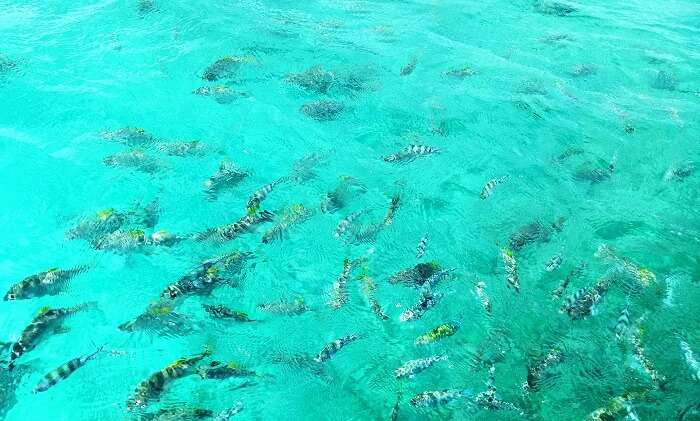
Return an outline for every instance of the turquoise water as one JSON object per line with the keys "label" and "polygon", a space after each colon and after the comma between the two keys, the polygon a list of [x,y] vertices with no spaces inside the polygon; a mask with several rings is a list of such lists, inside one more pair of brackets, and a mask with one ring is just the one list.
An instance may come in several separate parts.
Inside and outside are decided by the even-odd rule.
{"label": "turquoise water", "polygon": [[[0,371],[0,418],[73,420],[154,419],[160,410],[244,408],[235,419],[390,419],[398,399],[398,419],[585,419],[601,408],[598,419],[699,419],[700,303],[700,226],[698,165],[700,160],[700,5],[694,1],[572,2],[343,1],[339,2],[0,1],[0,222],[0,286],[3,294],[20,280],[51,268],[89,267],[50,295],[0,303],[0,342],[14,344],[42,307],[65,308],[90,302],[15,361],[15,368]],[[222,380],[202,379],[194,366],[141,408],[128,408],[138,383],[180,358],[207,351],[212,353],[195,366],[235,361],[258,374]],[[205,261],[235,250],[253,253],[245,263],[220,276],[211,292],[159,300],[162,291]],[[127,219],[109,229],[133,240],[139,228],[149,235],[163,229],[179,237],[177,244],[104,247],[108,232],[92,230],[81,239],[70,239],[73,227],[111,215]],[[259,187],[280,180],[258,207],[276,215],[228,241],[197,241],[197,233],[244,218],[249,198]],[[430,290],[389,281],[400,270],[431,262],[451,271]],[[68,378],[43,393],[31,393],[46,373],[101,346],[105,349]],[[223,162],[247,176],[212,195],[202,187]],[[421,392],[446,389],[470,391],[446,403],[425,408],[410,403]],[[413,378],[396,379],[394,371],[409,360],[447,355]],[[221,305],[247,313],[252,323],[212,318],[201,304]],[[445,322],[460,326],[453,335],[418,346],[415,339]],[[312,361],[326,344],[355,333],[360,336],[324,362]],[[264,311],[259,304],[302,299],[305,308],[287,315]],[[401,321],[401,314],[429,293],[435,301],[419,320]],[[396,163],[383,158],[420,144],[439,150]],[[201,150],[184,157],[166,153],[174,142],[200,140]],[[206,69],[222,57],[234,57],[216,82],[202,79]],[[333,301],[333,284],[346,272],[347,301]],[[150,310],[151,322],[132,332],[118,328]],[[126,127],[146,130],[128,145],[114,133]],[[156,224],[144,223],[143,208],[157,200]],[[334,235],[341,220],[362,210],[338,239]],[[400,200],[391,222],[384,219],[394,197]],[[221,87],[216,95],[193,94],[200,87]],[[551,293],[574,271],[560,299]],[[328,208],[328,193],[336,190],[339,210]],[[553,256],[561,256],[561,266],[548,272],[545,267]],[[124,159],[140,138],[142,155]],[[571,296],[577,306],[568,314],[560,309]],[[519,293],[509,282],[515,260]],[[162,411],[159,419],[191,419]],[[426,236],[425,255],[418,259],[416,249]],[[503,404],[486,404],[487,389]],[[371,296],[388,318],[372,312]],[[285,233],[279,238],[267,232],[277,226]],[[629,324],[617,320],[626,307]],[[588,312],[585,293],[596,302]]]}

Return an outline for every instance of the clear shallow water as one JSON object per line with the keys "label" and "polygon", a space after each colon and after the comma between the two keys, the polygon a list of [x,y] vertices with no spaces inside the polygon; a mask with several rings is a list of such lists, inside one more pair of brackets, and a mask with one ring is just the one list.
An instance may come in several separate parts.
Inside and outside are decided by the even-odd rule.
{"label": "clear shallow water", "polygon": [[[3,370],[2,414],[8,419],[131,419],[125,403],[138,383],[175,360],[211,347],[213,360],[240,362],[264,375],[252,386],[236,389],[245,379],[203,381],[196,374],[174,382],[146,411],[188,405],[219,411],[242,401],[241,419],[388,419],[401,389],[399,419],[582,419],[619,396],[626,396],[640,419],[697,418],[698,386],[681,348],[681,339],[700,355],[700,332],[697,324],[700,230],[698,173],[689,170],[668,178],[668,169],[698,166],[700,7],[694,2],[646,2],[569,4],[575,11],[528,2],[227,2],[223,4],[158,1],[152,10],[140,10],[137,2],[0,2],[0,177],[2,181],[0,277],[3,291],[27,276],[54,267],[92,266],[58,295],[1,303],[0,342],[15,342],[41,306],[62,307],[95,301],[98,306],[68,319],[69,332],[51,337],[19,359],[15,375]],[[128,210],[158,198],[161,212],[156,227],[184,236],[240,219],[255,189],[291,173],[294,162],[314,152],[323,155],[312,179],[278,185],[261,204],[275,213],[299,202],[316,213],[290,229],[288,239],[265,244],[260,239],[275,221],[219,246],[187,239],[174,246],[127,254],[91,249],[89,241],[65,239],[67,230],[104,208]],[[206,259],[237,249],[255,253],[238,287],[220,286],[209,296],[192,296],[176,307],[197,329],[187,335],[163,337],[153,332],[124,333],[117,327],[143,313],[165,288]],[[199,139],[211,148],[201,157],[174,157],[147,147],[162,168],[152,173],[103,164],[104,157],[130,149],[100,135],[127,126],[142,127],[161,142]],[[435,261],[455,274],[434,289],[445,296],[418,321],[399,322],[399,314],[418,300],[419,290],[388,283],[390,275],[417,264],[416,246],[426,232],[429,240],[422,262]],[[476,354],[494,358],[497,395],[521,410],[486,410],[467,397],[436,408],[414,408],[408,400],[420,392],[447,388],[485,390],[489,364],[474,364]],[[615,280],[588,317],[576,321],[558,311],[564,299],[552,300],[551,291],[582,261],[588,265],[563,294],[565,298],[611,272]],[[535,241],[516,252],[521,293],[508,289],[501,250],[521,227],[538,220],[546,224],[564,216],[564,227],[545,241]],[[380,224],[395,193],[402,199],[393,221],[368,243],[348,244],[332,235],[341,219],[357,209],[371,209],[355,225]],[[47,392],[30,393],[45,372],[104,343],[108,351]],[[208,201],[201,185],[227,159],[251,173],[241,183]],[[316,355],[326,343],[354,332],[365,335],[316,369],[279,361],[294,355]],[[338,186],[340,176],[353,176],[367,191],[352,195],[344,208],[333,214],[319,212],[325,194]],[[614,261],[593,257],[602,243],[656,275],[656,281],[643,288]],[[330,289],[343,270],[343,258],[368,257],[348,280],[348,303],[336,311],[328,306]],[[288,77],[316,66],[333,73],[334,85],[324,93],[298,87]],[[539,391],[522,392],[528,370],[553,348],[563,350],[563,359],[547,368]],[[298,316],[271,315],[256,308],[257,304],[303,295],[310,310]],[[202,81],[203,70],[223,56],[246,57],[236,74],[215,82]],[[408,380],[395,380],[393,371],[405,361],[437,354],[450,357]],[[249,313],[256,323],[216,322],[203,311],[201,303],[223,304]],[[317,121],[299,111],[306,102],[336,100],[345,108],[330,121]],[[402,165],[380,159],[411,144],[429,145],[442,151]],[[449,320],[460,324],[457,334],[422,348],[413,344],[416,337]],[[358,276],[365,270],[376,280],[376,298],[390,318],[380,321],[368,307]],[[199,87],[223,85],[245,94],[225,103],[191,93]],[[666,380],[654,382],[640,364],[631,340],[641,328],[644,353]],[[629,333],[621,342],[615,339],[615,322],[629,302]],[[482,308],[473,284],[483,280],[492,307],[490,316]],[[478,197],[486,181],[508,175],[485,201]],[[548,274],[544,264],[558,252],[564,257],[560,268]],[[604,169],[600,182],[585,180],[585,170]],[[460,77],[444,74],[468,66],[474,73]]]}

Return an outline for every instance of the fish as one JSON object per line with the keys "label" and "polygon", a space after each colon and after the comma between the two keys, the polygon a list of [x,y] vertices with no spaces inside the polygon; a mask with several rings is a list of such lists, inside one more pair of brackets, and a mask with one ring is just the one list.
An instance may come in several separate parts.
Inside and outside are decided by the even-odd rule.
{"label": "fish", "polygon": [[629,325],[629,311],[627,305],[621,312],[617,320],[615,327],[615,333],[617,341],[622,341],[626,337]]}
{"label": "fish", "polygon": [[424,345],[432,343],[437,341],[443,338],[451,336],[455,334],[459,329],[459,325],[455,323],[445,323],[440,325],[426,333],[416,338],[415,343],[417,345]]}
{"label": "fish", "polygon": [[225,160],[221,162],[216,173],[214,174],[205,181],[203,186],[205,194],[209,200],[215,200],[220,192],[236,186],[251,174],[249,172],[238,167],[234,163]]}
{"label": "fish", "polygon": [[15,361],[23,355],[35,349],[38,344],[49,337],[53,333],[61,333],[63,329],[63,322],[70,316],[90,306],[94,305],[94,303],[86,303],[71,307],[59,308],[52,309],[48,307],[43,307],[34,318],[32,321],[22,332],[19,339],[12,345],[8,369],[12,370],[15,365]]}
{"label": "fish", "polygon": [[161,293],[161,299],[173,300],[190,295],[208,295],[218,285],[227,282],[227,277],[233,274],[241,271],[245,262],[252,258],[253,254],[250,252],[240,251],[236,250],[204,261],[199,266],[182,277],[176,282],[167,286]]}
{"label": "fish", "polygon": [[414,70],[419,60],[415,57],[413,57],[408,63],[401,68],[400,73],[401,76],[407,76],[411,74]]}
{"label": "fish", "polygon": [[582,148],[569,147],[552,159],[552,162],[556,164],[561,164],[570,158],[574,156],[580,155],[585,152]]}
{"label": "fish", "polygon": [[192,323],[189,317],[174,311],[172,302],[161,300],[148,306],[145,312],[139,315],[133,320],[125,322],[118,326],[119,330],[126,332],[131,332],[144,331],[155,334],[160,337],[180,337],[188,335],[195,331],[196,325]]}
{"label": "fish", "polygon": [[572,6],[563,3],[552,1],[545,1],[542,0],[535,2],[534,7],[535,11],[541,14],[546,15],[550,15],[560,17],[568,16],[578,10]]}
{"label": "fish", "polygon": [[695,357],[693,351],[688,343],[684,340],[680,340],[679,344],[682,352],[683,352],[684,359],[691,373],[691,377],[695,382],[700,381],[700,364]]}
{"label": "fish", "polygon": [[386,162],[407,163],[411,162],[420,157],[442,153],[440,149],[427,145],[412,144],[397,152],[383,157],[381,158]]}
{"label": "fish", "polygon": [[564,278],[552,292],[552,299],[554,300],[560,298],[563,293],[566,289],[571,281],[582,273],[587,265],[584,261],[570,271],[568,275]]}
{"label": "fish", "polygon": [[330,307],[334,309],[338,309],[342,307],[346,304],[348,299],[347,294],[347,282],[351,274],[353,266],[349,258],[345,258],[343,264],[343,270],[334,283],[331,292],[331,297],[329,303]]}
{"label": "fish", "polygon": [[335,84],[337,79],[336,75],[332,72],[324,70],[321,66],[314,66],[301,73],[290,73],[285,78],[285,82],[295,85],[308,91],[322,94],[326,94],[331,87]]}
{"label": "fish", "polygon": [[408,309],[406,310],[400,315],[399,320],[403,322],[420,319],[428,310],[436,305],[444,295],[440,293],[433,293],[430,288],[422,290],[418,302]]}
{"label": "fish", "polygon": [[97,350],[89,354],[72,359],[48,373],[40,380],[33,390],[34,393],[37,393],[46,391],[60,382],[66,379],[76,371],[95,358],[104,349],[100,346]]}
{"label": "fish", "polygon": [[96,250],[108,250],[117,253],[148,252],[154,247],[171,247],[180,242],[184,238],[164,230],[159,230],[149,234],[141,229],[132,229],[124,231],[120,229],[90,242],[91,247]]}
{"label": "fish", "polygon": [[274,219],[274,215],[271,211],[263,210],[259,212],[252,212],[242,217],[234,223],[214,228],[210,228],[194,236],[195,240],[200,241],[212,240],[225,241],[229,241],[237,237],[242,234],[253,231],[256,226],[264,222],[269,222]]}
{"label": "fish", "polygon": [[561,312],[566,312],[572,320],[580,319],[592,314],[593,307],[604,295],[607,291],[611,282],[609,278],[603,277],[598,280],[595,284],[589,287],[580,289],[566,299],[561,308]]}
{"label": "fish", "polygon": [[211,317],[218,319],[232,319],[241,322],[251,322],[255,321],[248,317],[247,313],[231,309],[223,305],[213,305],[203,304],[202,306],[207,313],[209,313]]}
{"label": "fish", "polygon": [[643,370],[648,374],[652,381],[658,385],[660,385],[666,381],[665,377],[660,375],[656,369],[652,361],[648,357],[642,344],[642,338],[644,331],[641,327],[638,327],[632,336],[631,340],[633,347],[633,354],[640,364]]}
{"label": "fish", "polygon": [[244,410],[244,406],[240,401],[238,403],[231,407],[223,410],[215,417],[213,421],[228,421],[232,417]]}
{"label": "fish", "polygon": [[187,156],[199,157],[204,156],[207,152],[208,148],[204,143],[198,140],[191,141],[161,142],[156,143],[155,149],[167,155],[179,157],[189,157]]}
{"label": "fish", "polygon": [[145,173],[152,174],[161,170],[164,169],[164,165],[159,161],[153,157],[147,154],[142,149],[134,149],[116,153],[108,156],[103,159],[103,163],[107,166],[112,167],[118,167],[131,168]]}
{"label": "fish", "polygon": [[351,334],[335,340],[325,345],[322,349],[313,360],[317,363],[322,363],[330,359],[338,352],[347,345],[361,338],[361,335],[357,334]]}
{"label": "fish", "polygon": [[436,262],[430,262],[426,263],[420,263],[410,268],[404,269],[391,275],[388,280],[390,284],[394,284],[401,283],[411,287],[418,288],[423,286],[430,278],[441,270],[440,265]]}
{"label": "fish", "polygon": [[315,178],[317,175],[314,168],[323,163],[327,155],[326,153],[313,152],[297,160],[293,164],[291,174],[289,177],[290,180],[300,184]]}
{"label": "fish", "polygon": [[296,204],[289,207],[282,212],[277,223],[271,228],[265,232],[262,238],[262,242],[266,244],[278,240],[283,240],[288,234],[289,229],[294,226],[302,223],[313,216],[313,212],[301,204]]}
{"label": "fish", "polygon": [[543,356],[537,360],[529,363],[527,367],[527,377],[526,381],[523,385],[523,390],[528,391],[536,391],[539,389],[539,385],[546,372],[554,365],[562,361],[564,356],[563,350],[559,347],[553,347]]}
{"label": "fish", "polygon": [[416,395],[410,399],[410,403],[415,407],[435,407],[444,405],[458,398],[469,397],[473,396],[473,393],[471,389],[442,389],[444,390],[429,391],[425,391]]}
{"label": "fish", "polygon": [[681,182],[692,175],[693,175],[696,169],[696,166],[694,162],[686,162],[684,163],[671,165],[664,174],[663,181],[668,182],[677,181]]}
{"label": "fish", "polygon": [[425,234],[420,240],[417,247],[416,252],[416,257],[417,259],[421,259],[424,255],[426,251],[428,239],[427,234]]}
{"label": "fish", "polygon": [[426,358],[410,360],[403,364],[395,370],[395,377],[398,378],[406,378],[404,377],[413,378],[417,374],[425,370],[433,365],[437,362],[444,361],[448,359],[448,355],[434,355]]}
{"label": "fish", "polygon": [[392,198],[386,213],[384,220],[384,225],[387,226],[391,225],[393,222],[393,218],[401,203],[401,197],[399,193],[395,193]]}
{"label": "fish", "polygon": [[493,189],[497,186],[504,183],[508,178],[508,174],[499,178],[494,178],[486,182],[486,183],[482,188],[480,194],[480,199],[484,200],[491,196]]}
{"label": "fish", "polygon": [[201,408],[194,408],[183,406],[177,406],[179,407],[162,408],[155,412],[141,414],[137,419],[140,421],[189,421],[201,419],[207,419],[213,417],[214,414],[212,410]]}
{"label": "fish", "polygon": [[291,300],[283,299],[273,302],[259,304],[257,307],[259,310],[275,314],[292,315],[300,315],[308,310],[304,297],[299,296]]}
{"label": "fish", "polygon": [[385,223],[374,222],[364,225],[350,225],[349,234],[345,240],[346,244],[356,245],[374,242],[378,236],[386,227]]}
{"label": "fish", "polygon": [[131,147],[138,146],[148,146],[155,140],[154,136],[149,133],[144,129],[139,127],[126,127],[112,131],[105,131],[100,134],[102,138],[109,141],[114,141]]}
{"label": "fish", "polygon": [[90,268],[87,266],[78,266],[73,268],[67,269],[52,268],[42,272],[28,276],[10,287],[4,298],[5,301],[20,300],[41,297],[47,295],[55,295],[59,294],[68,281],[77,275],[85,272]]}
{"label": "fish", "polygon": [[81,221],[74,227],[70,229],[66,232],[66,238],[70,240],[75,239],[85,239],[90,240],[114,232],[123,226],[129,219],[128,213],[124,212],[120,212],[112,208],[109,208],[98,211],[94,217],[88,218]]}
{"label": "fish", "polygon": [[362,215],[368,211],[366,209],[362,209],[350,213],[338,223],[334,234],[335,238],[339,238],[345,234],[348,230],[348,229],[352,227],[353,222],[359,218]]}
{"label": "fish", "polygon": [[376,289],[376,285],[374,281],[370,276],[364,273],[358,277],[361,282],[363,293],[371,309],[376,316],[381,320],[388,320],[389,318],[383,310],[380,304],[377,300],[374,294]]}
{"label": "fish", "polygon": [[219,361],[213,361],[207,366],[201,366],[197,368],[197,374],[203,379],[215,379],[220,380],[235,377],[243,377],[256,376],[257,374],[243,366],[234,362],[231,362],[224,364]]}
{"label": "fish", "polygon": [[[638,394],[633,392],[626,392],[621,395],[614,397],[603,407],[599,408],[592,412],[587,416],[586,421],[605,421],[617,419],[617,415],[623,411],[627,411],[627,407],[630,401]],[[625,418],[625,421],[633,421],[633,418]]]}
{"label": "fish", "polygon": [[562,263],[563,259],[561,253],[558,253],[550,258],[546,263],[545,265],[545,269],[547,272],[551,272],[559,268]]}
{"label": "fish", "polygon": [[644,287],[656,282],[656,276],[652,271],[647,268],[641,267],[628,258],[619,256],[617,254],[608,244],[601,244],[595,254],[595,256],[606,260],[610,260],[620,265],[624,270],[630,274]]}
{"label": "fish", "polygon": [[278,185],[287,181],[287,177],[282,177],[270,183],[265,185],[260,188],[253,193],[248,199],[246,208],[250,214],[258,211],[260,204],[273,190]]}
{"label": "fish", "polygon": [[402,395],[400,390],[398,391],[397,392],[397,396],[396,401],[392,409],[390,416],[390,421],[398,421],[398,419],[400,408],[401,399]]}
{"label": "fish", "polygon": [[147,379],[142,381],[136,386],[135,390],[127,401],[127,409],[132,410],[136,408],[144,408],[153,400],[157,400],[169,385],[176,380],[191,375],[195,373],[195,364],[212,354],[210,350],[206,349],[201,353],[190,357],[178,359],[164,368],[150,375]]}
{"label": "fish", "polygon": [[203,97],[212,97],[218,104],[229,104],[239,97],[246,98],[250,96],[249,93],[237,91],[226,85],[218,85],[216,86],[203,86],[196,89],[192,92],[195,95]]}
{"label": "fish", "polygon": [[613,159],[603,167],[591,167],[591,163],[587,162],[577,168],[574,174],[574,179],[578,181],[588,182],[592,185],[610,179],[614,173],[616,168],[616,159],[614,156]]}
{"label": "fish", "polygon": [[519,410],[514,404],[502,400],[497,397],[497,390],[495,384],[495,364],[492,362],[489,369],[489,375],[487,383],[487,390],[479,393],[475,396],[474,403],[478,406],[490,410]]}
{"label": "fish", "polygon": [[217,60],[203,70],[202,79],[208,81],[216,81],[222,79],[231,79],[236,76],[242,64],[254,62],[255,58],[251,56],[227,56]]}
{"label": "fish", "polygon": [[321,211],[324,213],[334,213],[341,209],[345,208],[350,199],[357,195],[366,193],[367,189],[366,187],[354,178],[349,176],[341,176],[339,184],[333,191],[327,192],[320,205]]}
{"label": "fish", "polygon": [[514,289],[518,294],[520,291],[520,281],[517,266],[517,262],[514,254],[512,250],[508,247],[504,247],[501,253],[504,265],[508,287]]}
{"label": "fish", "polygon": [[512,251],[518,252],[527,245],[536,242],[544,243],[549,241],[552,234],[561,231],[566,220],[564,217],[559,217],[552,223],[548,225],[536,220],[519,228],[514,234],[510,236],[508,244]]}
{"label": "fish", "polygon": [[490,300],[488,296],[485,291],[486,285],[484,281],[478,281],[475,285],[475,292],[482,306],[487,313],[490,314],[492,309]]}
{"label": "fish", "polygon": [[444,72],[444,74],[448,76],[460,78],[461,79],[468,76],[472,76],[477,74],[477,72],[467,66],[455,69]]}
{"label": "fish", "polygon": [[345,109],[345,105],[341,102],[333,100],[321,100],[315,101],[308,102],[302,105],[299,110],[301,113],[317,121],[324,122],[335,120],[343,111]]}
{"label": "fish", "polygon": [[421,286],[421,291],[428,291],[432,290],[432,288],[436,287],[439,282],[445,279],[452,273],[457,269],[451,268],[453,269],[441,269],[437,271],[427,278],[425,280]]}
{"label": "fish", "polygon": [[66,233],[66,238],[70,240],[77,239],[93,240],[118,230],[126,225],[141,225],[146,228],[153,228],[159,220],[159,214],[160,208],[158,199],[156,198],[143,207],[137,205],[132,209],[121,211],[112,208],[108,208],[100,210],[90,217],[82,219],[77,225],[69,229]]}

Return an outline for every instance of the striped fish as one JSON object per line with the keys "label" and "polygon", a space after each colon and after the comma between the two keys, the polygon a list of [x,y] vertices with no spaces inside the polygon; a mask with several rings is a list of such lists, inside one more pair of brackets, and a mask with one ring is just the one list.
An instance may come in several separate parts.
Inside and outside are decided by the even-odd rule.
{"label": "striped fish", "polygon": [[403,76],[407,76],[411,74],[414,70],[419,60],[415,57],[413,57],[406,65],[401,68],[400,75]]}
{"label": "striped fish", "polygon": [[188,358],[181,358],[159,371],[152,374],[145,380],[138,384],[133,394],[127,401],[127,408],[130,410],[146,407],[151,400],[158,399],[168,385],[178,379],[191,375],[195,373],[195,364],[210,355],[210,351],[207,349],[201,353]]}
{"label": "striped fish", "polygon": [[286,209],[279,218],[279,221],[263,235],[262,242],[267,244],[275,240],[283,240],[288,234],[289,229],[293,226],[302,223],[307,220],[313,215],[312,211],[301,204],[295,204]]}
{"label": "striped fish", "polygon": [[347,282],[350,276],[352,269],[352,265],[349,259],[345,257],[343,264],[343,271],[334,283],[331,292],[331,298],[329,302],[330,307],[334,309],[338,309],[344,306],[347,302]]}
{"label": "striped fish", "polygon": [[390,420],[393,421],[398,421],[399,412],[400,410],[400,406],[402,395],[400,390],[397,391],[397,396],[395,404],[392,409],[392,411],[390,415]]}
{"label": "striped fish", "polygon": [[480,194],[480,198],[483,200],[487,199],[491,195],[494,188],[499,185],[505,182],[508,178],[507,175],[499,178],[495,178],[488,181],[486,183],[483,187]]}
{"label": "striped fish", "polygon": [[545,265],[545,269],[547,272],[551,272],[559,268],[563,260],[561,253],[558,253],[550,258]]}
{"label": "striped fish", "polygon": [[585,262],[580,263],[580,264],[570,271],[566,278],[562,280],[558,286],[552,291],[552,299],[554,300],[560,298],[563,293],[566,289],[571,281],[573,279],[577,277],[582,273],[586,266]]}
{"label": "striped fish", "polygon": [[194,238],[198,241],[214,240],[223,241],[229,241],[244,233],[252,231],[255,227],[263,222],[268,222],[273,220],[274,214],[266,210],[259,211],[261,212],[247,214],[234,223],[219,227],[207,229],[203,232],[196,234]]}
{"label": "striped fish", "polygon": [[250,212],[256,212],[259,208],[260,204],[272,191],[276,186],[288,180],[288,177],[282,177],[260,188],[253,193],[248,200],[247,205],[247,210]]}
{"label": "striped fish", "polygon": [[203,304],[202,306],[205,311],[213,318],[220,319],[232,319],[241,322],[254,322],[255,320],[250,319],[247,314],[241,311],[231,309],[223,305],[215,305]]}
{"label": "striped fish", "polygon": [[397,192],[392,198],[386,213],[384,220],[384,225],[388,226],[393,223],[393,218],[400,205],[401,201],[401,197]]}
{"label": "striped fish", "polygon": [[426,145],[421,145],[413,144],[415,145],[410,145],[403,149],[393,154],[385,156],[382,159],[386,162],[408,163],[413,161],[419,157],[425,156],[433,154],[437,154],[442,151],[437,148]]}
{"label": "striped fish", "polygon": [[27,277],[10,287],[9,291],[4,296],[4,301],[28,299],[47,295],[57,295],[69,280],[75,276],[88,270],[88,266],[77,266],[77,267],[65,270],[54,268]]}
{"label": "striped fish", "polygon": [[47,307],[42,308],[37,315],[27,327],[22,332],[19,339],[12,345],[8,370],[14,369],[14,362],[23,355],[35,349],[38,344],[49,337],[52,333],[56,333],[62,327],[62,323],[71,315],[79,311],[88,307],[91,303],[87,303],[76,306],[64,308],[51,309]]}
{"label": "striped fish", "polygon": [[566,313],[574,320],[580,319],[592,314],[593,307],[603,296],[607,291],[610,281],[608,278],[601,278],[592,286],[585,288],[578,289],[574,294],[567,298],[561,308],[561,311]]}
{"label": "striped fish", "polygon": [[416,252],[416,259],[420,259],[424,256],[427,246],[428,238],[426,233],[420,240],[417,247]]}
{"label": "striped fish", "polygon": [[96,357],[104,348],[100,346],[97,350],[90,354],[74,358],[48,373],[43,377],[35,387],[33,391],[35,393],[44,392],[58,383],[66,379],[77,370],[82,367],[88,362]]}
{"label": "striped fish", "polygon": [[425,370],[430,367],[437,362],[447,360],[449,356],[443,355],[434,355],[427,358],[410,360],[405,363],[401,366],[395,370],[395,374],[396,378],[405,378],[403,377],[413,378],[417,374]]}
{"label": "striped fish", "polygon": [[469,397],[473,395],[472,390],[468,389],[467,390],[455,389],[443,389],[445,390],[433,391],[426,391],[416,395],[410,399],[410,403],[415,407],[437,407],[448,403],[458,398],[465,397]]}
{"label": "striped fish", "polygon": [[221,191],[236,186],[244,179],[249,176],[248,172],[237,167],[236,165],[229,161],[222,161],[219,166],[217,172],[204,182],[204,191],[209,200],[215,200]]}
{"label": "striped fish", "polygon": [[523,390],[528,391],[538,391],[540,383],[547,370],[553,365],[562,361],[564,356],[563,352],[559,347],[554,347],[545,355],[538,360],[528,364],[527,371],[527,377],[526,381],[523,385]]}
{"label": "striped fish", "polygon": [[642,339],[643,330],[639,327],[636,332],[632,336],[632,342],[634,350],[634,354],[643,369],[650,377],[653,382],[658,384],[660,382],[665,381],[665,377],[660,376],[653,363],[648,357],[643,346],[641,341]]}
{"label": "striped fish", "polygon": [[491,313],[491,303],[489,298],[485,291],[486,285],[484,281],[478,281],[475,286],[475,292],[485,311],[489,314]]}
{"label": "striped fish", "polygon": [[218,285],[226,281],[226,273],[239,271],[244,263],[253,256],[250,252],[233,251],[220,256],[204,261],[199,266],[182,277],[176,282],[167,286],[161,294],[161,298],[173,300],[189,295],[208,295]]}
{"label": "striped fish", "polygon": [[379,319],[384,320],[388,320],[388,317],[377,300],[374,294],[376,290],[376,285],[373,279],[369,276],[365,274],[361,274],[359,278],[362,284],[362,290],[369,305],[373,312]]}
{"label": "striped fish", "polygon": [[337,226],[334,234],[335,238],[339,238],[345,234],[352,225],[353,222],[362,215],[368,211],[366,209],[362,209],[351,213],[344,218],[339,222]]}
{"label": "striped fish", "polygon": [[506,279],[508,283],[509,288],[513,288],[516,292],[520,293],[520,283],[515,256],[511,249],[507,247],[502,249],[502,257],[506,274]]}
{"label": "striped fish", "polygon": [[629,313],[627,305],[621,312],[617,320],[615,328],[616,337],[619,342],[624,339],[627,333],[629,325]]}
{"label": "striped fish", "polygon": [[425,313],[439,302],[444,295],[440,293],[432,293],[431,288],[425,288],[422,292],[418,302],[408,309],[406,310],[400,315],[399,320],[403,322],[420,319]]}
{"label": "striped fish", "polygon": [[337,339],[325,345],[323,348],[314,359],[315,362],[320,363],[327,361],[331,358],[339,351],[344,347],[349,344],[360,338],[360,334],[353,334]]}

